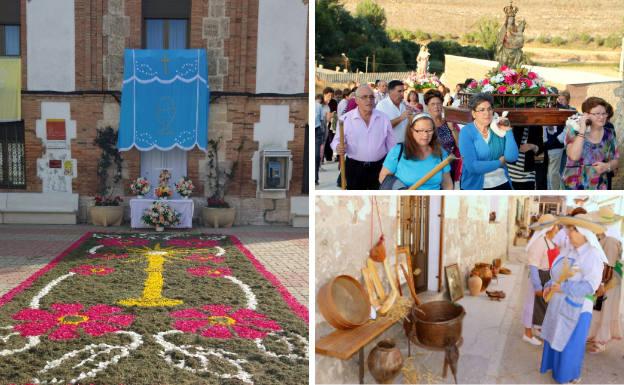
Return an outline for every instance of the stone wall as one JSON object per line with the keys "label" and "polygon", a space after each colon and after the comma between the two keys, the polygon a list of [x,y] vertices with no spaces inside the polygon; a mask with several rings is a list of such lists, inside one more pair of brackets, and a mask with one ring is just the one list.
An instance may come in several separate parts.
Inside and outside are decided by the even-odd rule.
{"label": "stone wall", "polygon": [[[315,260],[315,291],[335,276],[343,274],[351,275],[362,282],[360,269],[364,267],[370,246],[370,222],[373,217],[371,198],[367,196],[317,196],[315,207],[315,247],[316,251]],[[316,355],[316,383],[358,383],[357,356],[347,361]],[[387,256],[393,260],[394,256],[392,245],[396,245],[396,218],[398,197],[378,196],[378,200],[385,237]],[[316,339],[327,334],[334,329],[326,322],[316,306],[315,311],[315,321]],[[378,228],[377,218],[374,225]]]}
{"label": "stone wall", "polygon": [[[469,273],[475,263],[480,262],[491,263],[494,258],[501,258],[507,260],[508,247],[513,229],[509,224],[511,213],[515,206],[509,203],[510,198],[503,196],[478,197],[474,196],[466,197],[449,196],[445,197],[444,226],[444,257],[443,262],[444,266],[458,262],[463,279],[467,279]],[[489,211],[496,210],[496,222],[489,223]]]}

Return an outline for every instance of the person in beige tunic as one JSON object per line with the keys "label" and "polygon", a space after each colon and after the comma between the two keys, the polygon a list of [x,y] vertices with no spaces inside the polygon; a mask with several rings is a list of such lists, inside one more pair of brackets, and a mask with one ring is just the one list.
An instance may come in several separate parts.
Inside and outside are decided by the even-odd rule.
{"label": "person in beige tunic", "polygon": [[622,246],[620,228],[622,216],[616,215],[610,208],[604,207],[597,212],[592,213],[593,218],[607,227],[607,232],[598,235],[599,241],[608,259],[609,266],[614,267],[619,264],[620,268],[616,268],[610,281],[606,283],[602,283],[596,294],[598,296],[603,294],[606,298],[603,303],[600,312],[594,308],[590,330],[588,336],[588,349],[590,353],[597,353],[602,352],[606,349],[606,345],[612,340],[622,340],[622,333],[620,321],[620,311],[622,282],[621,269]]}

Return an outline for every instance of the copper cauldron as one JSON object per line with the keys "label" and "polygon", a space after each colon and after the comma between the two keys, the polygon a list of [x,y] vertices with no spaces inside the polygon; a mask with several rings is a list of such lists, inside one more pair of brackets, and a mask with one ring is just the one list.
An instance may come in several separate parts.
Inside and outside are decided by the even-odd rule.
{"label": "copper cauldron", "polygon": [[[443,349],[447,345],[457,343],[461,337],[462,331],[462,322],[466,312],[462,306],[446,300],[434,301],[425,303],[420,306],[413,305],[413,306],[404,323],[404,329],[409,339],[416,344],[421,344],[427,347]],[[424,314],[416,310],[417,306]]]}

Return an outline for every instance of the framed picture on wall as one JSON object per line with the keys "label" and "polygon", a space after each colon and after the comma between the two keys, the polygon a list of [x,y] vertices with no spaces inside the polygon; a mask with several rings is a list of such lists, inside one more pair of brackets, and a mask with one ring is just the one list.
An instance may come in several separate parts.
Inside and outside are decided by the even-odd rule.
{"label": "framed picture on wall", "polygon": [[459,267],[457,263],[445,266],[446,281],[451,301],[455,302],[456,301],[462,298],[464,293],[463,286],[460,275]]}

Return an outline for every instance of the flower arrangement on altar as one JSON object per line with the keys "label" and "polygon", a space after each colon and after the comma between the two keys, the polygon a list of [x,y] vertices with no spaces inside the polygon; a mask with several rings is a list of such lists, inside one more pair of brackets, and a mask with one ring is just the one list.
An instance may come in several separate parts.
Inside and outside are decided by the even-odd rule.
{"label": "flower arrangement on altar", "polygon": [[165,199],[170,198],[173,194],[171,190],[168,186],[158,186],[154,191],[155,196],[160,199]]}
{"label": "flower arrangement on altar", "polygon": [[133,194],[140,196],[145,195],[150,191],[151,187],[150,183],[146,178],[140,177],[139,177],[130,185],[130,189]]}
{"label": "flower arrangement on altar", "polygon": [[195,187],[191,179],[186,176],[184,176],[179,179],[175,184],[175,188],[178,193],[182,196],[186,198],[190,196]]}
{"label": "flower arrangement on altar", "polygon": [[404,80],[404,83],[409,87],[414,89],[418,91],[431,88],[436,88],[442,84],[439,79],[435,74],[427,73],[423,75],[420,75],[412,71],[409,77]]}
{"label": "flower arrangement on altar", "polygon": [[152,226],[157,226],[161,227],[170,226],[174,226],[180,223],[180,214],[177,212],[166,203],[161,201],[155,201],[151,206],[144,211],[144,215],[142,217],[142,221],[146,224]]}

